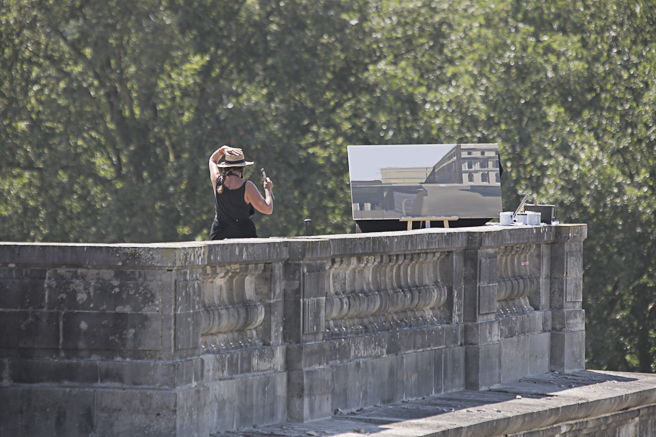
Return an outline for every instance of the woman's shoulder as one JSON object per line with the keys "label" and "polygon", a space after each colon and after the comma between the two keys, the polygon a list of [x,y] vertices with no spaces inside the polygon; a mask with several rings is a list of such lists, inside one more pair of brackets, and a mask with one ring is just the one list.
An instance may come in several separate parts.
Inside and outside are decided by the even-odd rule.
{"label": "woman's shoulder", "polygon": [[256,186],[252,181],[248,180],[247,180],[244,185],[246,185],[248,191],[249,190],[258,190]]}

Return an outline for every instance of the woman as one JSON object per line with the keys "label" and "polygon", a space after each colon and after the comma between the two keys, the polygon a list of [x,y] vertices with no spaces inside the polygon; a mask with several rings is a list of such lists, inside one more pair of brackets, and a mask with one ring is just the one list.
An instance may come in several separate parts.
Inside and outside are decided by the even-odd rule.
{"label": "woman", "polygon": [[[228,238],[253,238],[257,237],[255,226],[250,216],[254,213],[254,209],[265,214],[271,214],[273,210],[273,199],[271,191],[273,184],[268,177],[264,182],[265,197],[263,197],[253,183],[243,179],[243,168],[254,163],[245,161],[242,149],[223,146],[214,152],[209,159],[210,176],[214,191],[215,216],[210,233],[210,240],[220,240]],[[225,156],[225,160],[219,163],[222,156]]]}

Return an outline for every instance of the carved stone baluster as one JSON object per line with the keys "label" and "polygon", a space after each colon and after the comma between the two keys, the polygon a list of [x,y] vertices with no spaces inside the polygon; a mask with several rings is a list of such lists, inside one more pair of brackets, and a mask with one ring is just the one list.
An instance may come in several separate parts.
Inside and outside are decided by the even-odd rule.
{"label": "carved stone baluster", "polygon": [[353,285],[351,295],[352,299],[356,302],[357,311],[351,316],[355,321],[357,328],[357,334],[361,334],[369,331],[369,327],[367,325],[367,318],[368,302],[364,287],[364,272],[366,268],[367,261],[367,257],[355,257],[355,265],[352,272]]}
{"label": "carved stone baluster", "polygon": [[527,291],[528,285],[527,276],[525,273],[526,267],[525,269],[526,247],[524,246],[518,246],[516,252],[516,261],[517,276],[519,284],[519,289],[512,299],[518,299],[525,295]]}
{"label": "carved stone baluster", "polygon": [[348,282],[348,274],[350,267],[350,258],[343,258],[339,274],[339,284],[341,307],[341,311],[339,315],[341,330],[342,328],[342,335],[348,335],[350,327],[348,320],[347,320],[351,311],[351,302],[349,297]]}
{"label": "carved stone baluster", "polygon": [[384,255],[375,257],[377,261],[374,275],[376,276],[378,294],[380,298],[380,304],[374,314],[377,319],[381,329],[389,330],[393,327],[387,314],[390,312],[391,298],[387,283],[387,271],[390,264],[390,260],[389,256]]}
{"label": "carved stone baluster", "polygon": [[[520,271],[518,263],[519,263],[519,256],[520,246],[512,246],[511,259],[509,265],[510,269],[511,291],[509,295],[509,300],[513,299],[520,294],[521,281],[519,277]],[[510,308],[513,314],[514,313],[513,309],[512,305]]]}
{"label": "carved stone baluster", "polygon": [[409,327],[413,326],[412,321],[412,316],[409,312],[413,304],[413,300],[414,298],[413,293],[408,283],[408,275],[409,265],[411,261],[412,254],[400,254],[399,256],[401,260],[398,270],[398,284],[400,291],[401,303],[401,307],[399,311],[399,316],[404,327]]}
{"label": "carved stone baluster", "polygon": [[507,282],[508,274],[507,262],[508,258],[508,251],[507,247],[501,247],[498,251],[498,263],[499,273],[498,277],[497,298],[500,301],[506,300],[508,295],[509,290]]}
{"label": "carved stone baluster", "polygon": [[326,275],[326,284],[325,315],[327,323],[325,324],[326,338],[337,337],[338,335],[338,330],[336,326],[337,321],[340,310],[341,303],[338,299],[338,280],[337,278],[341,260],[337,259],[333,259],[327,262]]}
{"label": "carved stone baluster", "polygon": [[535,249],[535,245],[527,245],[523,246],[508,246],[499,249],[498,254],[499,275],[497,299],[498,303],[498,315],[501,317],[529,312],[533,310],[528,301],[528,297],[533,291],[537,289],[537,279],[531,276],[530,271],[529,260],[531,252]]}
{"label": "carved stone baluster", "polygon": [[220,270],[212,283],[213,296],[212,301],[215,322],[212,327],[208,332],[211,336],[212,340],[213,351],[218,351],[226,348],[225,339],[225,332],[229,330],[232,324],[232,320],[230,308],[230,300],[228,296],[229,285],[234,274],[234,270],[229,266],[218,269]]}
{"label": "carved stone baluster", "polygon": [[439,273],[440,271],[440,262],[446,257],[446,253],[442,252],[437,255],[435,260],[432,264],[432,268],[434,269],[434,273],[432,277],[435,278],[437,284],[439,285],[440,297],[435,307],[442,307],[446,303],[447,297],[447,289],[445,285],[441,282],[441,278]]}
{"label": "carved stone baluster", "polygon": [[364,333],[364,328],[361,323],[360,316],[364,314],[364,303],[362,298],[358,291],[357,278],[358,280],[358,270],[361,266],[358,257],[350,258],[347,272],[345,276],[347,280],[346,282],[347,294],[349,301],[349,310],[347,318],[349,325],[349,331],[350,335],[359,335]]}
{"label": "carved stone baluster", "polygon": [[421,293],[417,281],[417,272],[420,256],[420,254],[411,254],[408,259],[406,283],[411,296],[411,301],[408,310],[409,317],[413,326],[417,327],[419,326],[423,326],[425,320],[422,320],[421,307]]}
{"label": "carved stone baluster", "polygon": [[[435,310],[443,305],[442,296],[442,285],[439,280],[439,260],[442,258],[443,254],[434,252],[426,254],[422,274],[422,281],[425,285],[426,292],[428,297],[425,308],[426,316],[430,324],[435,324],[439,321]],[[446,299],[446,293],[444,293],[444,299]]]}
{"label": "carved stone baluster", "polygon": [[497,295],[498,305],[498,309],[501,316],[508,316],[512,314],[511,307],[508,302],[516,288],[513,288],[514,262],[514,249],[511,245],[503,248],[503,251],[501,261],[504,288],[502,293]]}
{"label": "carved stone baluster", "polygon": [[238,296],[243,296],[243,280],[247,272],[247,266],[233,265],[227,267],[230,271],[230,275],[226,280],[224,284],[225,290],[224,295],[226,299],[226,306],[228,307],[224,313],[225,322],[220,330],[220,334],[221,344],[224,349],[232,349],[239,348],[241,345],[238,338],[235,334],[235,331],[238,327],[240,318],[244,316],[244,309],[238,305]]}
{"label": "carved stone baluster", "polygon": [[246,317],[243,326],[245,336],[244,340],[250,347],[262,345],[256,335],[255,328],[261,324],[264,319],[264,306],[260,303],[256,301],[255,294],[256,283],[258,276],[262,275],[264,268],[264,264],[258,264],[254,265],[250,265],[248,271],[244,284],[244,293],[246,308]]}
{"label": "carved stone baluster", "polygon": [[213,344],[211,332],[213,331],[218,324],[218,318],[215,310],[218,305],[215,298],[214,279],[217,275],[215,271],[212,267],[206,267],[202,279],[202,285],[203,289],[202,298],[202,307],[203,309],[201,319],[201,347],[204,352],[212,352],[215,348],[215,344]]}
{"label": "carved stone baluster", "polygon": [[435,253],[424,254],[420,255],[420,268],[418,271],[418,277],[417,281],[420,286],[421,293],[423,297],[421,305],[422,316],[426,323],[427,324],[435,324],[435,319],[431,309],[436,303],[439,297],[437,288],[430,275],[431,270],[431,265],[436,257]]}
{"label": "carved stone baluster", "polygon": [[357,304],[351,295],[352,291],[352,285],[353,281],[352,276],[352,270],[356,261],[352,258],[344,258],[342,266],[340,270],[340,279],[339,283],[341,292],[344,298],[345,305],[343,313],[340,316],[341,324],[344,330],[344,335],[353,335],[355,330],[354,326],[355,323],[352,318],[353,313],[357,311]]}
{"label": "carved stone baluster", "polygon": [[401,287],[401,282],[400,275],[401,277],[402,264],[404,261],[404,256],[401,254],[396,254],[393,259],[393,263],[390,265],[388,286],[393,299],[393,306],[391,309],[391,318],[396,329],[401,329],[407,326],[407,324],[403,318],[401,312],[406,304],[406,296]]}
{"label": "carved stone baluster", "polygon": [[411,260],[408,271],[408,284],[413,296],[413,301],[410,310],[411,317],[413,321],[414,326],[424,326],[429,323],[423,310],[428,302],[426,301],[427,295],[424,291],[424,283],[423,283],[421,271],[425,263],[425,254],[413,254]]}
{"label": "carved stone baluster", "polygon": [[521,303],[523,312],[527,312],[533,310],[529,303],[528,297],[537,289],[537,280],[531,275],[529,262],[531,253],[536,247],[532,245],[526,245],[523,249],[524,270],[523,268],[526,287],[525,291],[521,297]]}
{"label": "carved stone baluster", "polygon": [[367,256],[365,259],[365,267],[362,272],[363,273],[362,290],[366,302],[365,319],[364,323],[369,333],[370,332],[377,332],[379,328],[377,321],[374,315],[377,311],[380,305],[380,297],[377,290],[378,282],[374,272],[377,261],[374,256]]}

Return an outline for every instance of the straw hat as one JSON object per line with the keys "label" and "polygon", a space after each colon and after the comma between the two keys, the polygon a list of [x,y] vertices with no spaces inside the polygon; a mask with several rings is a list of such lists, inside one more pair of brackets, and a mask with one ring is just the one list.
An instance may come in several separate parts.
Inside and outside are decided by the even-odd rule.
{"label": "straw hat", "polygon": [[225,161],[218,163],[218,167],[222,168],[237,167],[241,167],[248,166],[254,164],[254,162],[245,161],[244,154],[234,155],[224,155]]}

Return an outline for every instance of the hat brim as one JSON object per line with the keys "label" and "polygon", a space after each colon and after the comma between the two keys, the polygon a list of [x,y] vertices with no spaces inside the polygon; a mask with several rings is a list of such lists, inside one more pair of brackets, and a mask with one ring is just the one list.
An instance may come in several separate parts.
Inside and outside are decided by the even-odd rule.
{"label": "hat brim", "polygon": [[220,168],[241,167],[252,165],[255,163],[251,162],[243,160],[244,161],[228,162],[224,161],[216,165]]}

